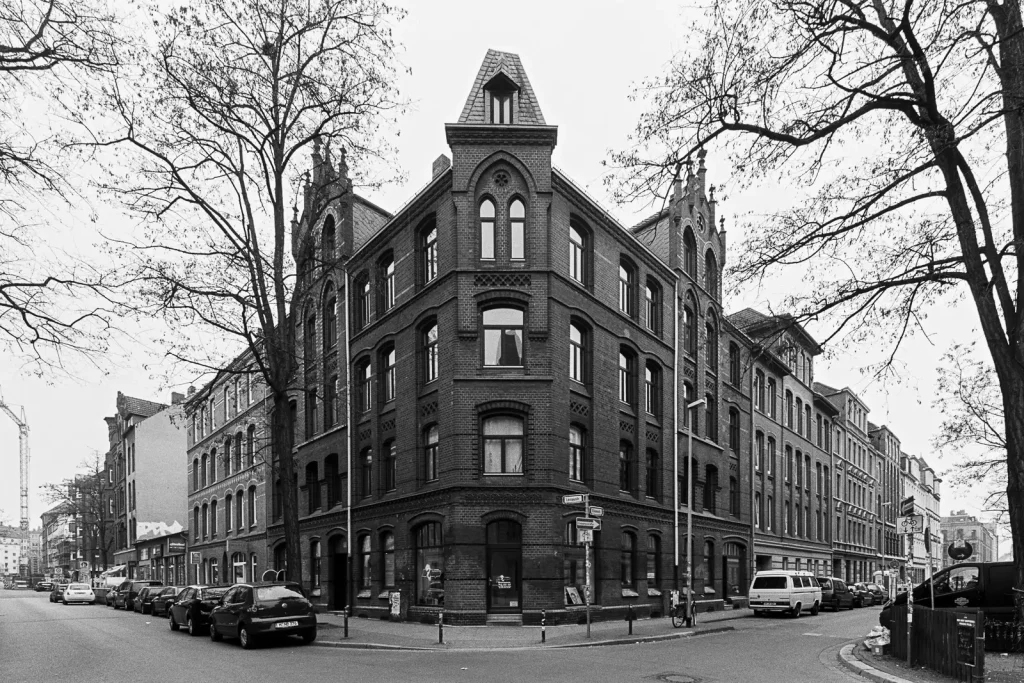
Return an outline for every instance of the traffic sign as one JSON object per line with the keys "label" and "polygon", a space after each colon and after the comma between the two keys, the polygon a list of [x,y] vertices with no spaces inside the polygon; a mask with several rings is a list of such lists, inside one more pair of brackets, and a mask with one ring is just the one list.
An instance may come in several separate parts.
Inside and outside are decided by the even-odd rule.
{"label": "traffic sign", "polygon": [[923,515],[910,515],[901,517],[897,521],[898,534],[910,534],[922,532],[924,529],[924,520]]}
{"label": "traffic sign", "polygon": [[578,533],[578,542],[585,543],[589,543],[593,542],[593,530],[587,529],[579,529],[577,533]]}
{"label": "traffic sign", "polygon": [[603,507],[595,506],[590,506],[589,510],[589,514],[594,517],[601,517],[604,515],[604,511]]}
{"label": "traffic sign", "polygon": [[574,495],[562,495],[562,504],[581,504],[584,500],[584,496],[579,494]]}
{"label": "traffic sign", "polygon": [[905,516],[912,516],[915,510],[915,500],[913,495],[900,500],[900,515]]}
{"label": "traffic sign", "polygon": [[601,520],[590,518],[576,518],[576,525],[577,529],[601,530]]}

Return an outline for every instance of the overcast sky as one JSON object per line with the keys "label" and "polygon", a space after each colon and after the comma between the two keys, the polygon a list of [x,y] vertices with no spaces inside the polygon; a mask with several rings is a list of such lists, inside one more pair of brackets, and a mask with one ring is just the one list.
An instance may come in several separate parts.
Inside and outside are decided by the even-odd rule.
{"label": "overcast sky", "polygon": [[[402,93],[413,105],[399,123],[400,136],[392,140],[408,182],[364,194],[387,210],[395,210],[430,179],[431,162],[441,153],[449,154],[443,124],[456,121],[488,47],[520,54],[547,123],[560,127],[553,162],[628,226],[652,210],[650,206],[615,207],[601,180],[607,170],[600,165],[611,149],[622,149],[644,105],[627,98],[641,79],[661,73],[673,54],[695,37],[692,30],[701,10],[685,3],[596,0],[586,3],[519,1],[512,12],[507,5],[436,0],[408,4],[408,16],[395,33],[404,46],[402,60],[413,72],[401,79]],[[0,361],[0,388],[7,403],[25,406],[31,430],[32,462],[30,512],[34,527],[46,505],[39,495],[38,485],[68,477],[93,450],[107,450],[104,416],[114,414],[116,392],[168,403],[171,389],[183,390],[190,378],[180,378],[176,387],[165,386],[155,355],[139,351],[102,374],[83,367],[80,380],[55,379],[51,382],[23,375],[13,363]],[[940,309],[928,317],[930,340],[918,334],[898,357],[904,382],[883,387],[869,381],[859,370],[888,351],[882,347],[846,350],[816,366],[817,379],[837,387],[850,386],[870,405],[870,421],[889,425],[902,440],[904,451],[925,457],[940,473],[952,463],[933,453],[930,443],[939,422],[931,406],[936,363],[951,341],[975,338],[978,318],[971,307]],[[18,519],[17,432],[8,419],[0,418],[0,508],[11,521]],[[724,302],[728,313],[749,305],[776,308],[787,286],[798,286],[799,272],[789,280],[774,284],[772,292],[751,292]],[[730,195],[718,208],[727,219],[750,210],[779,190],[769,186],[746,196]],[[980,500],[946,488],[942,501],[943,515],[960,507],[978,513]],[[708,183],[728,183],[724,168],[708,157]],[[729,231],[729,248],[738,249],[744,235]]]}

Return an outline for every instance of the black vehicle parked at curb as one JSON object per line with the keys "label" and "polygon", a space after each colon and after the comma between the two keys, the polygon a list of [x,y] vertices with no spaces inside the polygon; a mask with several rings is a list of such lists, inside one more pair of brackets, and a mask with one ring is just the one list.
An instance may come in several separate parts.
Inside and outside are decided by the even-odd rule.
{"label": "black vehicle parked at curb", "polygon": [[40,581],[35,585],[34,590],[37,592],[43,592],[52,591],[53,587],[53,582],[49,581]]}
{"label": "black vehicle parked at curb", "polygon": [[818,577],[817,580],[821,587],[822,595],[822,609],[829,608],[837,612],[844,607],[852,610],[854,607],[854,595],[843,580],[835,577]]}
{"label": "black vehicle parked at curb", "polygon": [[210,627],[209,632],[211,640],[218,641],[225,637],[237,638],[243,649],[252,649],[259,637],[299,634],[305,644],[312,643],[316,639],[317,625],[314,607],[306,597],[299,583],[265,582],[233,585],[210,614]]}
{"label": "black vehicle parked at curb", "polygon": [[873,606],[875,598],[865,583],[859,582],[849,586],[854,596],[854,605],[857,607]]}
{"label": "black vehicle parked at curb", "polygon": [[143,588],[149,586],[163,586],[162,582],[154,580],[128,580],[120,584],[114,597],[113,605],[114,609],[122,608],[127,609],[134,609],[134,600]]}
{"label": "black vehicle parked at curb", "polygon": [[144,614],[151,613],[152,602],[163,586],[146,586],[141,589],[132,602],[132,611]]}
{"label": "black vehicle parked at curb", "polygon": [[171,604],[176,601],[178,595],[184,591],[184,587],[178,586],[165,586],[156,593],[152,600],[151,613],[154,616],[168,616]]}
{"label": "black vehicle parked at curb", "polygon": [[185,588],[171,606],[168,615],[169,626],[172,631],[178,631],[183,625],[190,635],[194,636],[208,632],[208,627],[211,610],[219,603],[221,599],[229,590],[229,586],[215,586],[193,585]]}

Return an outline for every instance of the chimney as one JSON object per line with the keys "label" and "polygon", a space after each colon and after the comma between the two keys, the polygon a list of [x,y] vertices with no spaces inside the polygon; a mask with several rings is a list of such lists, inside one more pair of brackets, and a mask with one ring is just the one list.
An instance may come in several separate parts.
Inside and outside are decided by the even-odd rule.
{"label": "chimney", "polygon": [[194,395],[196,391],[196,389],[193,384],[188,387],[187,394],[187,396],[190,397]]}
{"label": "chimney", "polygon": [[185,395],[179,392],[172,392],[171,397],[171,405],[178,405],[184,402]]}
{"label": "chimney", "polygon": [[432,163],[432,180],[436,178],[446,170],[451,167],[451,160],[446,154],[442,154]]}

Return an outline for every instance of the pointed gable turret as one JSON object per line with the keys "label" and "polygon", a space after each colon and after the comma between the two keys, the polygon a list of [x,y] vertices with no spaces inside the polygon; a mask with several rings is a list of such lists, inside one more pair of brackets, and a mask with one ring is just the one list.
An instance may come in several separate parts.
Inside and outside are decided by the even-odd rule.
{"label": "pointed gable turret", "polygon": [[518,55],[494,50],[488,50],[459,119],[458,124],[491,124],[546,125],[534,92]]}

